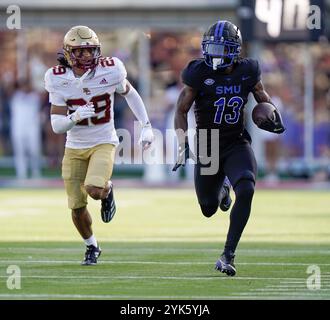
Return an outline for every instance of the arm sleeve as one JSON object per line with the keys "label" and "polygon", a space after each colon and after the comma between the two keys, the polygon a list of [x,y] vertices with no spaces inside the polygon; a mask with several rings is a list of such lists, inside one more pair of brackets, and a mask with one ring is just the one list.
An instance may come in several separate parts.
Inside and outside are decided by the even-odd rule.
{"label": "arm sleeve", "polygon": [[72,115],[67,116],[63,115],[53,114],[51,116],[51,123],[53,131],[57,134],[61,134],[66,132],[70,130],[75,124],[76,123],[72,121],[71,116]]}
{"label": "arm sleeve", "polygon": [[[142,99],[138,93],[132,85],[130,85],[130,89],[127,94],[122,95],[126,100],[130,108],[135,116],[141,124],[143,126],[150,124],[146,109]],[[113,57],[115,65],[116,65],[118,74],[118,84],[116,88],[116,93],[122,94],[126,92],[126,88],[127,80],[126,81],[127,73],[126,68],[121,60],[115,57]]]}
{"label": "arm sleeve", "polygon": [[126,100],[130,108],[137,119],[138,119],[142,126],[144,126],[150,123],[145,106],[140,96],[133,86],[130,86],[130,89],[128,93],[122,96],[126,99]]}

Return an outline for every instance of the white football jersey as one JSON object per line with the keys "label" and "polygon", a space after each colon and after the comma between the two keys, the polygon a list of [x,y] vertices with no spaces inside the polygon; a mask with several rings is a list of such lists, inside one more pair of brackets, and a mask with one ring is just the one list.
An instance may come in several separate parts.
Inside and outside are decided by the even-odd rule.
{"label": "white football jersey", "polygon": [[94,105],[96,116],[89,119],[86,119],[76,124],[72,129],[67,132],[66,143],[66,147],[77,149],[89,148],[99,144],[108,143],[117,145],[119,141],[114,126],[114,92],[122,89],[122,84],[125,80],[127,75],[124,64],[117,57],[102,57],[94,71],[84,79],[76,78],[72,70],[63,66],[59,65],[49,69],[45,75],[45,87],[49,94],[49,100],[52,105],[68,107],[68,114],[72,113],[80,106],[92,102]]}

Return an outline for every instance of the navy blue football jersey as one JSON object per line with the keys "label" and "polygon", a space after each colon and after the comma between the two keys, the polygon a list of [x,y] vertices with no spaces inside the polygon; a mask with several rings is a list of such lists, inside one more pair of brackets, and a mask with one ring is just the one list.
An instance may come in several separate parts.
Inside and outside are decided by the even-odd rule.
{"label": "navy blue football jersey", "polygon": [[220,138],[223,142],[232,140],[244,133],[244,107],[248,100],[248,95],[260,79],[260,69],[257,60],[249,58],[243,58],[236,63],[233,70],[230,74],[225,74],[218,70],[214,70],[206,65],[203,58],[191,61],[183,71],[182,76],[183,83],[196,90],[198,93],[195,99],[195,114],[197,129],[219,129]]}

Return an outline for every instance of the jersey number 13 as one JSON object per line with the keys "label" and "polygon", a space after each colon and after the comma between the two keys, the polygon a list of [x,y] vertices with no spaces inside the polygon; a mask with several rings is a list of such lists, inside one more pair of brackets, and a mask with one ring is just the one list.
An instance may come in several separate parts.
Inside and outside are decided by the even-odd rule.
{"label": "jersey number 13", "polygon": [[[242,98],[238,96],[233,96],[235,97],[230,98],[226,104],[226,98],[222,97],[214,103],[214,106],[217,107],[217,108],[214,119],[214,123],[219,124],[221,124],[223,120],[224,121],[229,124],[234,124],[238,122],[240,115],[241,109],[244,103],[244,102]],[[225,108],[226,106],[230,108],[229,113],[224,114]]]}

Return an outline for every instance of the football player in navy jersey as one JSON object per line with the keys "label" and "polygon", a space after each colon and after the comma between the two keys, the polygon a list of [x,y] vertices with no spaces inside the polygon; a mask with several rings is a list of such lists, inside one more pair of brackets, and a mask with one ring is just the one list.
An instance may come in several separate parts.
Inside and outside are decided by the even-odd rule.
{"label": "football player in navy jersey", "polygon": [[[258,61],[253,59],[240,57],[242,42],[241,34],[239,28],[229,21],[218,21],[209,27],[203,37],[202,44],[203,58],[191,61],[182,72],[182,79],[184,86],[178,99],[175,117],[175,128],[177,133],[179,145],[179,154],[177,162],[173,169],[174,171],[188,159],[194,156],[190,150],[187,137],[187,114],[193,103],[197,127],[196,141],[197,153],[195,168],[195,189],[202,213],[207,217],[211,217],[218,210],[225,179],[229,179],[235,193],[235,202],[230,213],[230,223],[226,241],[223,252],[215,265],[216,269],[232,277],[237,273],[234,263],[235,251],[250,214],[251,204],[254,193],[257,170],[257,166],[254,153],[251,147],[251,138],[244,126],[244,109],[250,91],[258,103],[263,102],[272,103],[261,81],[260,70]],[[263,124],[262,128],[270,132],[281,133],[285,130],[277,108],[274,112],[274,119],[269,119]],[[214,163],[218,165],[214,171]]]}

